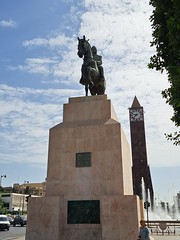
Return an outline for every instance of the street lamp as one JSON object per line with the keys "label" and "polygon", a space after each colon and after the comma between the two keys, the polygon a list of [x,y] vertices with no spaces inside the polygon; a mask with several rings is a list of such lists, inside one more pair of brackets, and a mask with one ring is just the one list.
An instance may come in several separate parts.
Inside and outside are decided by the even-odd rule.
{"label": "street lamp", "polygon": [[146,201],[144,203],[144,208],[146,209],[147,213],[147,224],[149,228],[149,220],[148,209],[150,206],[150,202]]}
{"label": "street lamp", "polygon": [[[23,189],[23,200],[22,209],[22,213],[23,215],[24,207],[24,200],[25,194],[29,194],[29,185],[28,187],[29,181],[24,180]],[[26,186],[26,187],[25,188],[25,186]]]}
{"label": "street lamp", "polygon": [[29,185],[28,187],[29,181],[24,180],[23,189],[23,193],[25,194],[29,194]]}
{"label": "street lamp", "polygon": [[1,186],[3,176],[5,179],[6,177],[6,175],[1,175],[0,180],[0,188]]}

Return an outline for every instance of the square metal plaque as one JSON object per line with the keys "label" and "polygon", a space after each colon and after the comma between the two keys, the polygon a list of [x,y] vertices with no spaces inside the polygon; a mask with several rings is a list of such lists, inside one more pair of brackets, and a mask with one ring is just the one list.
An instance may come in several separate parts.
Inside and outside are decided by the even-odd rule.
{"label": "square metal plaque", "polygon": [[70,224],[100,224],[100,201],[98,200],[79,200],[75,201],[68,201],[68,214],[67,223]]}
{"label": "square metal plaque", "polygon": [[76,167],[91,167],[91,152],[83,152],[81,153],[76,153]]}

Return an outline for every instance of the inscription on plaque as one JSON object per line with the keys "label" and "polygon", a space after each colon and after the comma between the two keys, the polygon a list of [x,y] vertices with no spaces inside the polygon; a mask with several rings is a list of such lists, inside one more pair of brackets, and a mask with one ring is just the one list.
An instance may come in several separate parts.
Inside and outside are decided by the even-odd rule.
{"label": "inscription on plaque", "polygon": [[76,167],[91,167],[91,152],[84,152],[82,153],[76,153]]}
{"label": "inscription on plaque", "polygon": [[100,201],[98,200],[79,200],[75,201],[68,201],[68,218],[67,220],[68,224],[100,224]]}

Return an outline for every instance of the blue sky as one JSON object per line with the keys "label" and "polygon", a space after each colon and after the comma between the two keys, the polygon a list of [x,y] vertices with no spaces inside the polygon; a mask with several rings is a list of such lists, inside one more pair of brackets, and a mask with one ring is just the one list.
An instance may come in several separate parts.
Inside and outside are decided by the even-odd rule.
{"label": "blue sky", "polygon": [[41,182],[46,178],[47,166],[48,139],[49,129],[62,121],[62,114],[63,104],[68,102],[68,97],[75,97],[84,96],[84,87],[79,84],[80,72],[82,61],[77,55],[77,36],[81,37],[85,34],[91,45],[96,45],[99,53],[103,58],[103,65],[107,82],[106,93],[111,100],[130,144],[129,120],[128,109],[131,105],[135,95],[144,108],[148,159],[150,166],[155,195],[157,199],[167,201],[180,190],[180,180],[179,176],[180,168],[180,149],[165,139],[164,133],[176,130],[170,119],[173,112],[161,96],[161,91],[168,86],[167,75],[146,68],[150,57],[155,51],[150,45],[152,31],[149,20],[152,10],[147,1],[127,0],[80,0],[76,1],[70,0],[40,0],[22,1],[0,0],[0,51],[1,55],[0,62],[0,116],[1,120],[0,143],[0,174],[8,176],[2,179],[2,186],[10,186],[16,182],[23,183],[24,181]]}

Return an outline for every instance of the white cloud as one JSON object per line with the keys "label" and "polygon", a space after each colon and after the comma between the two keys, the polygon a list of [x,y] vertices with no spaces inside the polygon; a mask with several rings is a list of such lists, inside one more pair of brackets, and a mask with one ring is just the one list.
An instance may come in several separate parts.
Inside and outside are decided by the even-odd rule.
{"label": "white cloud", "polygon": [[17,24],[15,21],[11,20],[1,20],[0,23],[0,27],[3,27],[14,28],[18,25]]}
{"label": "white cloud", "polygon": [[[39,90],[24,88],[16,88],[10,87],[6,85],[0,85],[1,92],[0,105],[4,107],[1,110],[1,120],[0,124],[1,130],[0,136],[1,140],[1,158],[3,162],[6,161],[24,162],[25,161],[30,163],[35,162],[45,162],[47,158],[48,134],[50,128],[62,121],[62,111],[63,103],[67,100],[68,96],[73,95],[77,95],[76,90],[62,90],[55,89],[43,90]],[[42,102],[34,100],[37,99],[38,94],[38,100],[40,97]],[[7,96],[9,100],[7,102]]]}
{"label": "white cloud", "polygon": [[[62,120],[62,105],[67,102],[67,99],[72,96],[84,96],[84,86],[79,85],[80,73],[82,61],[77,55],[77,36],[81,37],[85,34],[92,45],[96,45],[99,53],[103,56],[103,63],[107,85],[106,93],[112,102],[122,125],[129,140],[129,128],[128,109],[131,105],[135,95],[137,96],[145,111],[145,120],[148,156],[149,163],[155,166],[163,166],[178,165],[178,148],[173,147],[171,142],[167,142],[164,136],[164,132],[176,129],[170,121],[172,110],[165,102],[161,95],[161,91],[168,86],[167,76],[148,69],[147,66],[150,57],[155,49],[150,48],[151,34],[151,29],[149,18],[152,10],[147,1],[127,0],[84,0],[84,9],[80,11],[75,15],[77,8],[72,6],[70,11],[76,22],[80,20],[80,26],[79,33],[74,31],[72,36],[66,36],[66,34],[61,32],[45,37],[31,39],[23,42],[23,46],[29,50],[29,54],[32,49],[38,50],[43,48],[43,51],[38,51],[36,56],[26,58],[24,64],[10,68],[14,70],[18,70],[30,73],[45,75],[45,80],[43,77],[43,83],[57,85],[62,89],[51,89],[45,90],[39,89],[15,88],[1,85],[0,89],[4,96],[1,100],[0,104],[5,107],[0,111],[3,118],[1,126],[6,133],[1,135],[4,145],[12,146],[14,153],[16,146],[16,138],[18,142],[18,148],[15,160],[19,161],[26,157],[29,161],[46,161],[47,153],[48,129]],[[12,155],[5,150],[3,158],[7,158]],[[65,28],[73,30],[74,24]],[[82,12],[81,18],[79,19],[80,12]],[[23,147],[27,152],[23,152]],[[65,90],[62,86],[66,86]]]}
{"label": "white cloud", "polygon": [[24,71],[29,73],[33,73],[46,75],[50,75],[53,71],[53,65],[57,63],[57,60],[52,59],[48,58],[27,58],[25,61],[25,65],[11,66],[8,67],[9,70],[17,70]]}
{"label": "white cloud", "polygon": [[129,0],[120,0],[122,1],[114,0],[106,0],[108,1],[100,0],[85,0],[85,6],[87,10],[92,11],[96,11],[108,13],[114,15],[120,12],[123,14],[129,14],[132,12],[146,12],[150,10],[151,9],[149,5],[146,3],[148,3],[147,1],[143,1]]}
{"label": "white cloud", "polygon": [[[145,111],[146,138],[148,143],[149,163],[155,166],[166,166],[179,165],[178,161],[179,149],[165,139],[164,133],[176,130],[173,124],[170,120],[172,114],[172,110],[165,102],[161,95],[161,91],[169,86],[166,74],[162,75],[158,72],[150,70],[147,67],[150,57],[154,53],[154,49],[150,47],[151,36],[152,32],[149,20],[150,15],[152,10],[147,1],[122,1],[110,0],[105,2],[101,0],[98,1],[92,0],[85,1],[86,10],[82,16],[82,21],[80,31],[80,36],[85,34],[90,40],[91,45],[96,45],[100,54],[103,56],[103,63],[107,84],[107,92],[112,101],[120,121],[130,142],[128,111],[127,108],[131,106],[134,96],[137,96]],[[173,151],[172,158],[169,153]]]}
{"label": "white cloud", "polygon": [[69,47],[68,46],[72,41],[73,40],[69,37],[67,37],[63,34],[60,35],[51,37],[47,39],[43,38],[37,38],[30,40],[26,40],[23,42],[23,46],[26,47],[30,47],[34,46],[39,47],[39,46],[55,48],[58,47],[65,46]]}

